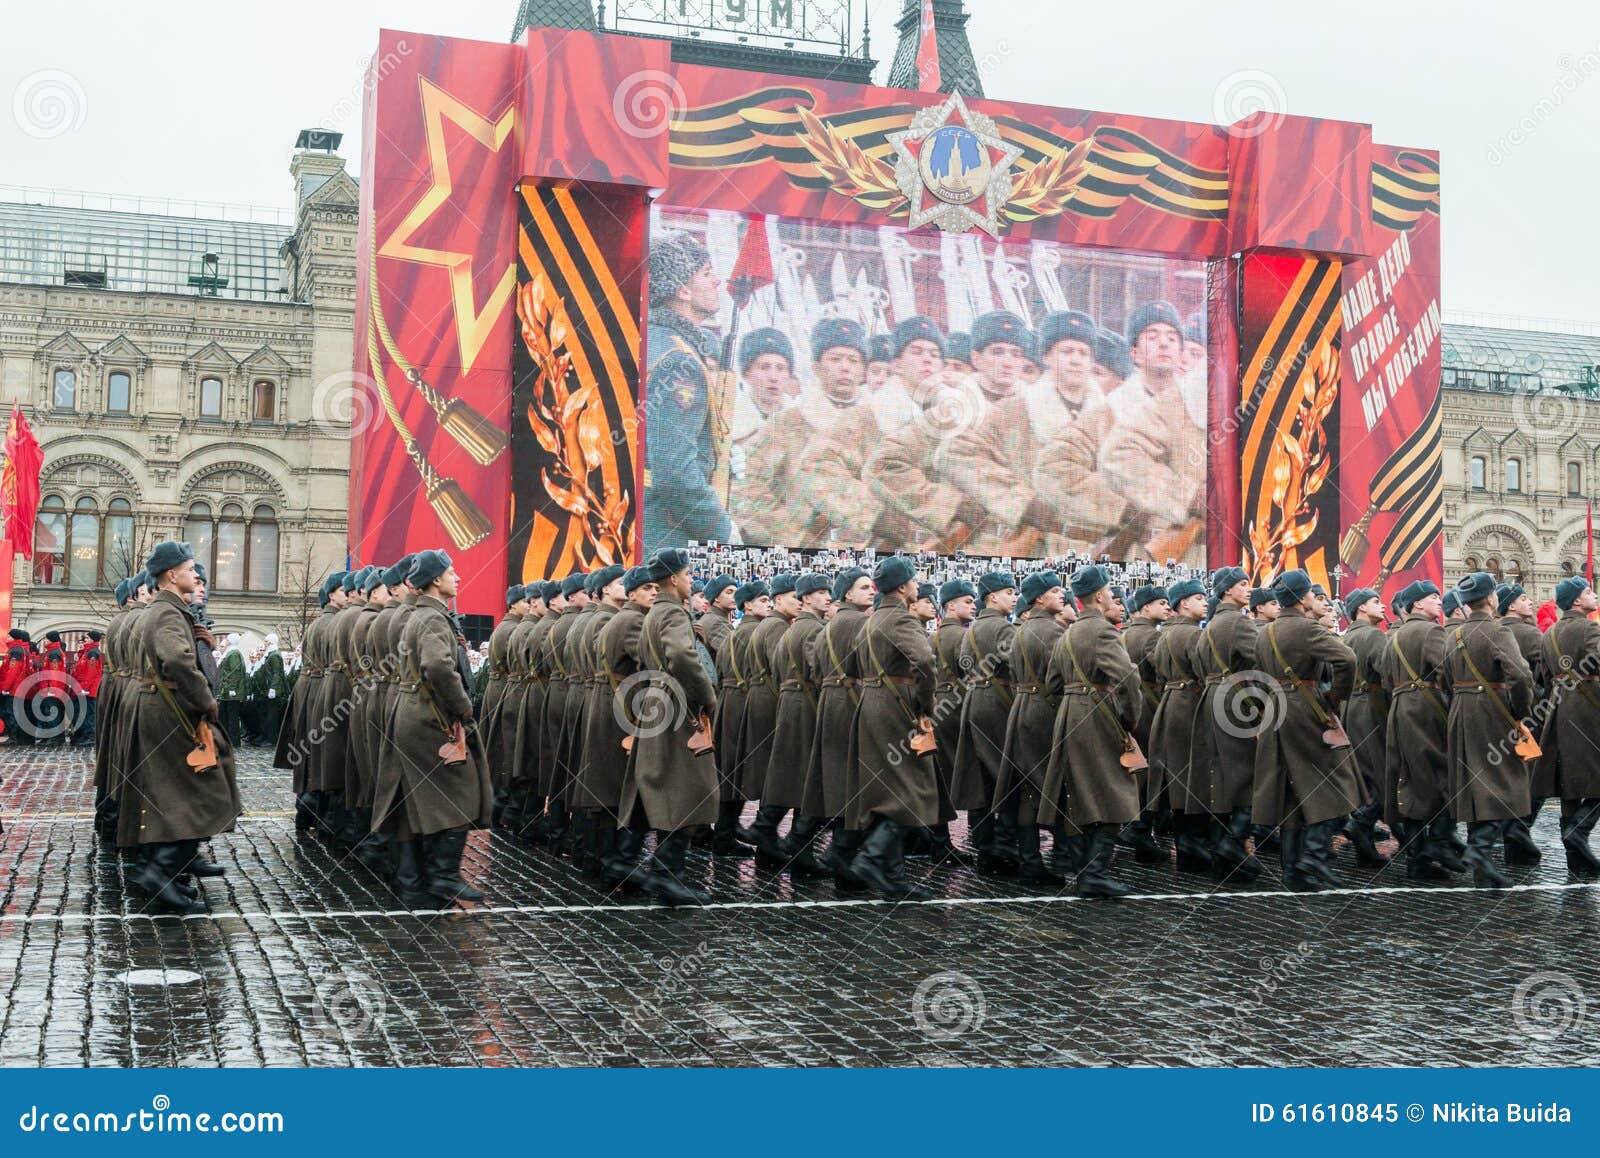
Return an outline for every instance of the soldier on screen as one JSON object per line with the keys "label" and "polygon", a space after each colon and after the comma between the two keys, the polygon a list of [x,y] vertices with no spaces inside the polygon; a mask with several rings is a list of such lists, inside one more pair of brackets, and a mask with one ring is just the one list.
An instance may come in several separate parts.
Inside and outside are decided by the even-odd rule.
{"label": "soldier on screen", "polygon": [[701,242],[685,234],[666,234],[651,244],[649,259],[650,308],[646,352],[646,484],[649,494],[644,513],[643,536],[645,552],[687,539],[731,541],[735,531],[717,484],[721,456],[727,456],[725,416],[720,405],[715,373],[716,337],[707,327],[719,309],[721,287],[711,268],[708,251]]}
{"label": "soldier on screen", "polygon": [[740,380],[733,411],[731,433],[730,470],[735,481],[744,476],[747,456],[751,446],[773,418],[791,402],[786,388],[792,375],[794,357],[793,348],[787,336],[774,328],[764,327],[749,332],[739,341],[738,360]]}

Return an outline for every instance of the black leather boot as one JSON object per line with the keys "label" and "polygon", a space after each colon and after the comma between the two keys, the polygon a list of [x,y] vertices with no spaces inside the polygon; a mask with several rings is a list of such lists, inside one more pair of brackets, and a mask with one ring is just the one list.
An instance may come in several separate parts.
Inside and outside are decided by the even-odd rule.
{"label": "black leather boot", "polygon": [[1214,866],[1214,857],[1206,839],[1212,818],[1206,813],[1174,813],[1174,825],[1177,832],[1176,849],[1176,862],[1178,870],[1199,873],[1210,873]]}
{"label": "black leather boot", "polygon": [[421,837],[395,841],[395,859],[394,888],[403,906],[412,910],[438,907],[437,900],[428,892],[424,864],[423,841]]}
{"label": "black leather boot", "polygon": [[785,860],[786,866],[792,876],[815,877],[828,875],[831,870],[818,860],[815,851],[815,842],[824,829],[824,823],[821,819],[796,812],[789,835],[780,843],[780,850]]}
{"label": "black leather boot", "polygon": [[907,899],[907,891],[904,881],[895,879],[897,860],[904,857],[901,845],[904,829],[897,822],[884,818],[879,818],[864,839],[850,864],[853,874],[883,899],[892,902]]}
{"label": "black leather boot", "polygon": [[1509,886],[1511,882],[1494,863],[1493,856],[1503,821],[1478,821],[1468,825],[1468,845],[1464,860],[1473,868],[1475,886],[1479,888],[1503,889]]}
{"label": "black leather boot", "polygon": [[1250,829],[1250,812],[1244,809],[1236,809],[1225,820],[1217,819],[1214,840],[1214,868],[1220,879],[1249,883],[1259,878],[1263,871],[1262,866],[1249,852],[1245,843]]}
{"label": "black leather boot", "polygon": [[1352,813],[1344,827],[1344,833],[1349,839],[1354,850],[1356,863],[1359,868],[1378,869],[1390,864],[1390,858],[1378,850],[1374,831],[1376,818],[1367,808],[1361,808]]}
{"label": "black leather boot", "polygon": [[1066,884],[1067,877],[1057,869],[1053,863],[1047,863],[1041,854],[1040,829],[1033,825],[1020,825],[1017,836],[1021,878],[1027,882],[1056,887]]}
{"label": "black leather boot", "polygon": [[933,891],[907,877],[905,863],[904,843],[908,829],[904,826],[897,826],[898,830],[890,847],[890,879],[895,885],[899,893],[898,900],[911,901],[920,901],[932,899]]}
{"label": "black leather boot", "polygon": [[1447,813],[1441,812],[1428,823],[1425,839],[1428,856],[1448,872],[1453,873],[1466,872],[1467,866],[1456,846],[1456,821]]}
{"label": "black leather boot", "polygon": [[313,802],[314,793],[308,792],[302,792],[295,797],[295,818],[294,829],[297,834],[304,833],[314,829],[316,823]]}
{"label": "black leather boot", "polygon": [[611,817],[603,812],[594,812],[587,817],[587,840],[578,861],[580,870],[588,878],[598,880],[603,878],[605,867],[615,845],[617,830]]}
{"label": "black leather boot", "polygon": [[762,805],[758,808],[755,820],[751,827],[756,842],[754,855],[757,864],[762,867],[780,871],[788,865],[779,845],[779,826],[787,813],[787,808],[771,805]]}
{"label": "black leather boot", "polygon": [[1058,824],[1051,827],[1053,842],[1051,861],[1053,868],[1058,872],[1068,876],[1075,875],[1083,868],[1087,855],[1087,838],[1082,834],[1067,835],[1065,825]]}
{"label": "black leather boot", "polygon": [[1303,827],[1302,852],[1299,862],[1301,870],[1328,888],[1343,888],[1344,883],[1332,867],[1332,844],[1335,836],[1344,826],[1346,818],[1340,817],[1322,821]]}
{"label": "black leather boot", "polygon": [[198,841],[187,842],[189,846],[189,858],[185,866],[184,871],[198,878],[216,878],[226,875],[226,869],[222,866],[203,858],[200,854]]}
{"label": "black leather boot", "polygon": [[861,891],[869,886],[854,873],[853,861],[864,840],[866,834],[860,830],[839,827],[834,829],[829,848],[818,860],[833,873],[836,891],[843,892]]}
{"label": "black leather boot", "polygon": [[1310,892],[1321,891],[1324,887],[1320,880],[1307,872],[1304,865],[1306,836],[1306,829],[1302,826],[1278,828],[1283,885],[1287,890],[1298,892]]}
{"label": "black leather boot", "polygon": [[1586,799],[1573,803],[1564,801],[1561,820],[1562,841],[1569,873],[1581,879],[1595,879],[1600,876],[1600,862],[1589,843],[1590,835],[1600,819],[1600,800]]}
{"label": "black leather boot", "polygon": [[[378,877],[387,878],[392,871],[391,854],[391,839],[388,834],[368,831],[361,839],[354,850],[357,860]],[[370,808],[368,814],[368,822],[370,825]]]}
{"label": "black leather boot", "polygon": [[642,887],[651,867],[641,856],[646,833],[644,829],[624,828],[617,832],[611,855],[608,859],[603,874],[605,881],[625,890],[630,890]]}
{"label": "black leather boot", "polygon": [[137,881],[157,906],[179,915],[190,915],[205,912],[205,906],[198,901],[194,893],[182,889],[177,883],[177,878],[192,855],[189,842],[169,842],[149,845],[149,854]]}
{"label": "black leather boot", "polygon": [[1114,857],[1117,826],[1110,824],[1094,825],[1084,836],[1086,851],[1085,861],[1077,876],[1076,893],[1083,898],[1116,899],[1127,895],[1132,891],[1129,887],[1117,881],[1110,875]]}
{"label": "black leather boot", "polygon": [[719,802],[717,820],[711,836],[711,847],[713,856],[742,858],[753,856],[754,852],[750,845],[753,840],[745,840],[742,834],[751,831],[741,827],[739,821],[745,803],[741,800]]}
{"label": "black leather boot", "polygon": [[1000,812],[985,812],[978,823],[981,827],[981,836],[973,841],[977,855],[976,868],[980,873],[1005,877],[1014,877],[1020,872],[1021,864],[1016,850],[1015,823],[1009,820]]}
{"label": "black leather boot", "polygon": [[932,862],[936,865],[972,865],[976,863],[977,856],[955,845],[951,837],[948,823],[940,823],[929,827],[930,850],[929,855]]}
{"label": "black leather boot", "polygon": [[686,884],[684,880],[684,868],[688,845],[688,834],[680,829],[670,833],[658,832],[657,844],[649,873],[644,883],[645,891],[662,903],[670,907],[689,905],[700,906],[710,903],[709,895]]}
{"label": "black leather boot", "polygon": [[1277,829],[1269,826],[1251,824],[1250,835],[1254,843],[1254,854],[1258,857],[1275,853],[1281,854],[1281,835]]}
{"label": "black leather boot", "polygon": [[915,826],[907,829],[904,840],[905,848],[905,855],[909,857],[924,857],[930,854],[931,848],[931,839],[928,829],[923,826]]}
{"label": "black leather boot", "polygon": [[1408,881],[1418,882],[1450,880],[1452,875],[1430,857],[1425,827],[1419,822],[1400,818],[1394,825],[1395,834],[1400,846],[1400,852],[1406,863],[1406,876]]}
{"label": "black leather boot", "polygon": [[460,876],[460,868],[468,835],[468,828],[464,826],[441,831],[425,838],[424,847],[427,892],[446,906],[457,901],[475,902],[482,901],[485,895],[479,890],[465,883]]}
{"label": "black leather boot", "polygon": [[1152,815],[1148,811],[1125,829],[1129,845],[1134,853],[1136,862],[1143,865],[1160,865],[1170,863],[1171,855],[1166,845],[1157,839]]}
{"label": "black leather boot", "polygon": [[1506,823],[1503,834],[1504,844],[1504,861],[1508,866],[1513,865],[1525,866],[1538,864],[1542,859],[1542,853],[1531,834],[1531,823],[1528,818],[1516,818]]}

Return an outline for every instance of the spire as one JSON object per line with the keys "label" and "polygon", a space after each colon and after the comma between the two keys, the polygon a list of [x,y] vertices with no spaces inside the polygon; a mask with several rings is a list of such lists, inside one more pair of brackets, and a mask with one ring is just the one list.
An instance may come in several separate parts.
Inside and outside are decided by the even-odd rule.
{"label": "spire", "polygon": [[594,6],[587,0],[520,0],[511,38],[512,44],[520,41],[526,28],[536,26],[597,31]]}
{"label": "spire", "polygon": [[[965,97],[980,97],[984,95],[978,69],[966,32],[968,17],[961,0],[933,0],[934,19],[940,59],[941,92],[960,92]],[[891,87],[917,89],[917,53],[921,0],[904,0],[902,13],[896,24],[899,41],[886,84]]]}

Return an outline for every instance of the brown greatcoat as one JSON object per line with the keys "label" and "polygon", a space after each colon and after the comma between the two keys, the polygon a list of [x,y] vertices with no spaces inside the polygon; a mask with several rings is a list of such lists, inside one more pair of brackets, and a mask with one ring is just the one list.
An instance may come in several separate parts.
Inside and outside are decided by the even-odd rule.
{"label": "brown greatcoat", "polygon": [[[201,840],[232,829],[241,810],[233,750],[223,730],[215,724],[216,701],[198,661],[188,605],[175,593],[161,590],[134,622],[127,652],[143,676],[133,700],[133,724],[118,819],[119,846]],[[218,758],[217,766],[198,772],[187,763],[196,723],[209,716]]]}
{"label": "brown greatcoat", "polygon": [[918,718],[932,712],[936,665],[927,629],[899,599],[887,599],[868,618],[855,647],[845,659],[846,673],[859,681],[860,699],[851,729],[846,771],[847,827],[866,830],[878,816],[912,828],[938,823],[939,795],[931,753],[919,756],[911,751],[910,742]]}
{"label": "brown greatcoat", "polygon": [[1150,745],[1145,751],[1150,765],[1147,798],[1154,803],[1164,795],[1173,812],[1189,814],[1209,813],[1211,799],[1209,726],[1201,712],[1205,674],[1195,650],[1202,629],[1196,621],[1176,617],[1161,628],[1150,662],[1162,684],[1161,697],[1150,726]]}
{"label": "brown greatcoat", "polygon": [[599,620],[599,609],[603,603],[596,594],[581,608],[565,633],[552,628],[552,648],[560,647],[559,658],[566,671],[565,694],[561,697],[559,714],[547,700],[547,732],[554,728],[556,772],[551,785],[551,794],[566,798],[570,782],[577,772],[579,755],[576,749],[582,737],[581,720],[588,680],[587,653],[593,630]]}
{"label": "brown greatcoat", "polygon": [[[584,776],[592,755],[603,763],[612,757],[612,751],[591,751],[589,747],[593,714],[598,711],[612,716],[612,685],[602,661],[601,640],[605,630],[627,604],[615,605],[602,601],[588,623],[580,625],[581,634],[577,639],[577,666],[585,673],[581,709],[573,715],[577,733],[571,740],[571,761],[572,777],[566,803],[574,809],[606,810],[614,813],[616,806],[616,792],[620,790],[620,766],[614,792],[598,781],[592,788]],[[620,727],[615,719],[597,723],[600,730],[594,737],[597,743],[604,744],[611,731]],[[625,756],[620,749],[622,734],[618,732],[614,751],[616,758]]]}
{"label": "brown greatcoat", "polygon": [[814,477],[818,447],[831,444],[836,427],[855,429],[868,411],[864,406],[837,407],[816,387],[803,392],[797,402],[774,415],[751,440],[742,477],[733,483],[731,509],[746,542],[776,544],[867,543],[871,527],[871,515],[859,501],[859,462],[833,453],[834,476],[825,482]]}
{"label": "brown greatcoat", "polygon": [[646,611],[631,600],[607,618],[596,636],[593,653],[593,671],[584,718],[583,754],[572,798],[573,807],[605,810],[621,825],[619,804],[629,756],[622,748],[624,738],[659,721],[652,716],[641,718],[636,707],[640,680],[632,678],[639,669],[639,647]]}
{"label": "brown greatcoat", "polygon": [[[1297,606],[1285,607],[1276,621],[1263,625],[1256,642],[1256,667],[1278,681],[1283,693],[1275,726],[1264,729],[1257,740],[1253,821],[1266,826],[1294,823],[1310,825],[1350,814],[1361,802],[1360,775],[1353,750],[1348,746],[1332,748],[1322,739],[1352,689],[1356,657],[1346,645]],[[1299,687],[1288,686],[1291,672]],[[1328,691],[1320,686],[1327,679]]]}
{"label": "brown greatcoat", "polygon": [[967,686],[962,677],[959,655],[968,626],[956,620],[947,620],[940,623],[934,634],[933,643],[938,669],[933,716],[937,746],[934,756],[940,791],[940,820],[946,822],[956,817],[952,797],[955,759],[959,746],[962,716]]}
{"label": "brown greatcoat", "polygon": [[762,804],[785,808],[802,809],[806,777],[817,721],[818,688],[815,679],[817,642],[825,627],[823,620],[810,610],[803,610],[781,636],[777,637],[771,668],[780,689],[767,772],[761,794]]}
{"label": "brown greatcoat", "polygon": [[1433,619],[1413,612],[1389,632],[1379,666],[1390,705],[1386,732],[1383,795],[1385,821],[1392,825],[1403,819],[1430,822],[1446,805],[1448,787],[1447,731],[1448,709],[1439,684],[1446,646],[1444,629]]}
{"label": "brown greatcoat", "polygon": [[719,772],[719,800],[724,801],[740,801],[747,799],[741,792],[743,761],[742,753],[743,723],[750,690],[750,643],[761,620],[753,615],[743,615],[717,656],[718,683],[720,690],[713,725],[716,764]]}
{"label": "brown greatcoat", "polygon": [[672,725],[658,732],[654,727],[642,730],[629,760],[619,800],[619,814],[626,824],[641,813],[648,827],[663,832],[714,823],[718,812],[718,770],[711,754],[695,755],[687,746],[699,716],[715,708],[715,690],[700,661],[689,613],[671,591],[663,590],[645,617],[635,661],[648,672],[649,694],[673,706],[669,717]]}
{"label": "brown greatcoat", "polygon": [[1014,699],[1011,662],[1017,628],[1002,611],[985,606],[964,636],[958,662],[968,684],[961,722],[960,738],[955,757],[952,802],[957,809],[988,809],[1000,806],[994,790],[1001,774],[1006,725]]}
{"label": "brown greatcoat", "polygon": [[1134,732],[1144,751],[1148,753],[1150,744],[1150,730],[1156,708],[1159,704],[1163,682],[1153,663],[1153,656],[1158,640],[1161,625],[1141,615],[1133,615],[1121,630],[1121,637],[1132,661],[1139,671],[1141,696]]}
{"label": "brown greatcoat", "polygon": [[329,604],[307,626],[301,640],[301,670],[293,685],[274,754],[274,767],[292,770],[292,789],[296,795],[316,788],[314,751],[321,738],[320,719],[327,650],[325,640],[338,609]]}
{"label": "brown greatcoat", "polygon": [[1044,440],[1033,463],[1032,476],[1035,488],[1046,494],[1057,493],[1072,497],[1062,538],[1063,548],[1085,553],[1112,538],[1124,526],[1128,503],[1114,492],[1098,467],[1100,446],[1111,426],[1113,414],[1103,403],[1080,412],[1079,419]]}
{"label": "brown greatcoat", "polygon": [[510,705],[502,711],[510,731],[511,768],[508,781],[511,785],[536,789],[540,781],[540,753],[543,737],[543,708],[548,689],[548,677],[544,641],[557,619],[558,612],[548,611],[543,615],[526,617],[513,635],[510,646],[513,668],[520,668],[522,681],[513,716]]}
{"label": "brown greatcoat", "polygon": [[1255,711],[1264,709],[1268,693],[1246,674],[1257,669],[1256,651],[1257,623],[1231,604],[1220,604],[1203,629],[1194,639],[1195,667],[1202,671],[1205,684],[1198,713],[1194,755],[1197,760],[1204,751],[1205,769],[1191,783],[1209,783],[1211,812],[1222,815],[1251,807],[1256,765]]}
{"label": "brown greatcoat", "polygon": [[94,786],[110,799],[118,799],[122,786],[125,757],[130,747],[133,716],[130,706],[136,702],[139,673],[130,666],[128,638],[137,631],[138,616],[144,606],[130,603],[111,620],[106,632],[103,651],[105,660],[97,710]]}
{"label": "brown greatcoat", "polygon": [[1041,613],[1028,615],[1016,627],[1011,658],[1014,697],[1003,734],[1001,771],[995,786],[995,800],[1015,800],[1018,824],[1036,824],[1041,793],[1049,762],[1051,733],[1059,706],[1059,693],[1050,693],[1045,685],[1053,649],[1067,628],[1054,615]]}
{"label": "brown greatcoat", "polygon": [[1067,822],[1080,830],[1094,824],[1121,824],[1136,820],[1141,810],[1138,779],[1120,764],[1126,738],[1137,715],[1139,695],[1138,675],[1117,630],[1100,611],[1088,610],[1061,635],[1052,653],[1046,680],[1047,692],[1062,697],[1052,731],[1050,760],[1043,783],[1038,822],[1041,826]]}
{"label": "brown greatcoat", "polygon": [[405,624],[414,610],[415,594],[404,589],[401,595],[391,597],[367,632],[366,645],[372,656],[376,679],[372,698],[367,710],[366,738],[372,775],[359,806],[368,808],[372,805],[377,782],[387,764],[393,763],[395,756],[392,740],[392,722],[394,705],[405,668],[405,658],[400,651],[400,642]]}
{"label": "brown greatcoat", "polygon": [[861,692],[847,669],[847,658],[853,653],[869,616],[853,605],[843,605],[828,622],[816,642],[816,673],[819,690],[817,723],[806,773],[803,807],[805,814],[821,818],[844,817],[847,807],[846,773],[852,723]]}
{"label": "brown greatcoat", "polygon": [[1468,823],[1522,818],[1530,812],[1530,768],[1513,750],[1521,734],[1515,726],[1532,707],[1533,677],[1510,632],[1486,611],[1471,612],[1466,621],[1446,626],[1447,648],[1443,674],[1450,691],[1447,750],[1451,772],[1451,811],[1453,818]]}
{"label": "brown greatcoat", "polygon": [[419,594],[406,618],[398,647],[405,664],[396,692],[391,721],[393,760],[380,770],[375,784],[373,830],[390,824],[401,840],[466,826],[487,828],[493,811],[493,788],[475,727],[467,726],[467,760],[449,765],[441,759],[440,748],[449,738],[449,726],[471,713],[470,695],[457,666],[455,629],[445,604],[431,595]]}
{"label": "brown greatcoat", "polygon": [[1536,797],[1575,800],[1600,798],[1600,713],[1600,626],[1577,610],[1566,610],[1544,636],[1544,668],[1552,677],[1551,701],[1554,708],[1547,714],[1540,742],[1543,753],[1536,764],[1532,795]]}
{"label": "brown greatcoat", "polygon": [[566,776],[564,767],[561,763],[563,735],[561,729],[565,721],[566,700],[570,690],[570,670],[567,664],[567,639],[577,625],[583,609],[568,609],[560,612],[543,637],[539,667],[545,678],[545,688],[539,725],[538,770],[537,795],[558,798],[563,792]]}
{"label": "brown greatcoat", "polygon": [[335,793],[343,793],[350,762],[349,718],[353,702],[349,648],[350,631],[365,605],[351,602],[331,616],[323,637],[325,652],[324,675],[315,723],[322,737],[312,746],[313,788]]}
{"label": "brown greatcoat", "polygon": [[1383,791],[1388,707],[1388,697],[1382,682],[1381,659],[1387,640],[1386,633],[1369,623],[1361,622],[1352,626],[1341,638],[1357,658],[1352,696],[1342,716],[1342,721],[1351,739],[1363,781],[1363,801],[1381,800]]}
{"label": "brown greatcoat", "polygon": [[[1128,505],[1128,519],[1140,519],[1152,536],[1190,527],[1204,507],[1207,472],[1207,431],[1190,417],[1180,387],[1175,384],[1153,396],[1148,404],[1123,417],[1108,430],[1100,448],[1099,468],[1108,483]],[[1181,561],[1195,563],[1204,552],[1203,535],[1198,536]]]}
{"label": "brown greatcoat", "polygon": [[898,548],[910,545],[933,544],[949,537],[959,523],[969,532],[978,532],[987,518],[986,508],[968,501],[958,486],[940,469],[939,454],[948,432],[927,415],[905,424],[887,435],[874,429],[862,450],[868,456],[861,471],[880,507],[874,538],[878,546]]}
{"label": "brown greatcoat", "polygon": [[347,724],[348,762],[344,791],[346,807],[359,807],[370,802],[375,766],[370,738],[373,726],[370,714],[376,699],[376,668],[369,635],[385,605],[367,602],[353,619],[347,643],[347,653],[352,679],[352,702]]}
{"label": "brown greatcoat", "polygon": [[720,608],[712,606],[695,621],[696,632],[710,653],[714,662],[720,662],[720,651],[733,630],[729,613]]}
{"label": "brown greatcoat", "polygon": [[524,617],[508,612],[490,635],[488,660],[490,671],[483,697],[480,721],[480,731],[491,774],[497,789],[508,786],[512,762],[511,744],[514,740],[514,728],[508,729],[502,719],[502,713],[508,701],[507,691],[513,670],[509,647],[512,637]]}
{"label": "brown greatcoat", "polygon": [[777,664],[781,642],[789,629],[790,621],[774,610],[755,627],[741,663],[748,661],[748,667],[741,667],[749,685],[740,735],[738,776],[741,796],[749,800],[761,799],[771,759],[780,694]]}

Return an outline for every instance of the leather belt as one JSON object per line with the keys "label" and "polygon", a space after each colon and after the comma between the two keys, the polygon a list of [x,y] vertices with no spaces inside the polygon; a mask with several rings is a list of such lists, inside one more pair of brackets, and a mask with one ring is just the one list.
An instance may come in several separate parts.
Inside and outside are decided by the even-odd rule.
{"label": "leather belt", "polygon": [[832,687],[837,688],[848,688],[855,685],[856,680],[850,677],[834,676],[836,677],[825,677],[821,682],[821,686],[824,688]]}
{"label": "leather belt", "polygon": [[1456,681],[1453,686],[1456,691],[1473,691],[1482,692],[1488,690],[1507,690],[1508,684],[1504,682],[1468,682]]}
{"label": "leather belt", "polygon": [[1066,684],[1063,689],[1066,694],[1086,695],[1093,691],[1108,694],[1111,690],[1109,684],[1103,683],[1074,681]]}
{"label": "leather belt", "polygon": [[1417,691],[1425,689],[1439,691],[1437,683],[1426,681],[1407,681],[1396,685],[1393,694],[1398,696],[1406,692]]}
{"label": "leather belt", "polygon": [[1194,686],[1196,681],[1190,679],[1185,680],[1167,681],[1164,686],[1164,691],[1174,691],[1187,689]]}
{"label": "leather belt", "polygon": [[859,681],[862,687],[882,687],[892,683],[901,686],[913,686],[917,681],[911,677],[888,675],[880,677],[867,677]]}
{"label": "leather belt", "polygon": [[1044,689],[1043,683],[1039,682],[1017,682],[1011,685],[1018,693],[1040,694]]}
{"label": "leather belt", "polygon": [[972,686],[976,688],[984,688],[992,686],[1008,689],[1012,689],[1017,686],[1014,681],[1007,679],[1003,679],[996,677],[992,677],[974,681]]}

